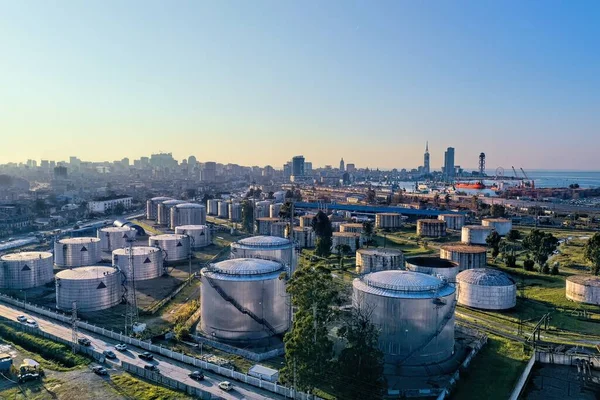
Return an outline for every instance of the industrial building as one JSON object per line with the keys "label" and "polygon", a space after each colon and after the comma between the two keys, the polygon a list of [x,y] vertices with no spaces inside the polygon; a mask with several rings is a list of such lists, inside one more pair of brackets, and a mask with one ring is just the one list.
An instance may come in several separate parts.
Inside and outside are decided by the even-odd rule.
{"label": "industrial building", "polygon": [[417,235],[424,237],[442,237],[446,236],[446,222],[438,220],[430,219],[418,219],[417,222]]}
{"label": "industrial building", "polygon": [[396,249],[384,248],[364,248],[356,250],[356,274],[365,274],[385,270],[404,269],[404,255],[402,251]]}
{"label": "industrial building", "polygon": [[73,306],[73,302],[76,302],[78,311],[83,312],[87,312],[98,311],[113,307],[121,302],[123,293],[123,276],[121,272],[118,268],[106,266],[87,266],[85,267],[64,270],[57,273],[55,282],[56,286],[56,304],[57,308],[64,311],[71,310]]}
{"label": "industrial building", "polygon": [[172,200],[172,198],[168,197],[161,196],[159,197],[155,197],[148,200],[147,199],[146,206],[146,218],[149,220],[155,220],[157,219],[158,211],[158,205],[163,202],[168,200]]}
{"label": "industrial building", "polygon": [[66,238],[54,242],[54,262],[55,266],[60,267],[72,268],[77,267],[93,265],[101,261],[100,239],[93,237],[80,237],[76,238]]}
{"label": "industrial building", "polygon": [[434,276],[403,270],[378,271],[353,280],[353,306],[371,312],[371,321],[379,330],[379,348],[383,351],[386,363],[395,365],[417,366],[438,363],[451,357],[454,351],[454,316],[456,304],[454,286]]}
{"label": "industrial building", "polygon": [[159,248],[165,252],[165,262],[175,262],[185,260],[190,256],[190,237],[186,235],[176,234],[162,234],[160,235],[156,235],[149,237],[149,246]]}
{"label": "industrial building", "polygon": [[423,273],[444,278],[447,282],[454,283],[456,282],[456,277],[459,272],[459,264],[455,262],[437,257],[430,257],[425,256],[421,257],[412,257],[405,260],[406,269],[415,272]]}
{"label": "industrial building", "polygon": [[122,205],[125,210],[131,209],[133,198],[129,196],[115,196],[117,197],[103,198],[88,202],[87,208],[90,214],[103,214],[110,210],[114,210],[118,205]]}
{"label": "industrial building", "polygon": [[[163,265],[163,253],[158,247],[136,246],[131,248],[131,261],[133,265],[134,277],[136,281],[156,278],[162,275],[165,271]],[[129,271],[130,257],[130,248],[115,249],[112,253],[112,264],[120,269],[128,277],[130,273]]]}
{"label": "industrial building", "polygon": [[567,277],[566,281],[566,298],[572,301],[596,305],[600,305],[600,277],[589,275],[575,275]]}
{"label": "industrial building", "polygon": [[447,229],[454,230],[461,230],[465,223],[466,217],[462,214],[440,214],[438,217],[439,220],[446,222]]}
{"label": "industrial building", "polygon": [[403,224],[402,215],[398,213],[376,213],[375,216],[375,227],[378,229],[390,229],[392,230],[401,228]]}
{"label": "industrial building", "polygon": [[333,232],[332,237],[332,246],[331,251],[335,253],[338,251],[337,246],[344,245],[349,246],[351,252],[355,252],[360,246],[360,240],[361,236],[359,233],[347,232]]}
{"label": "industrial building", "polygon": [[179,226],[184,225],[202,225],[206,224],[206,206],[194,203],[183,203],[176,205],[170,209],[170,228],[174,229]]}
{"label": "industrial building", "polygon": [[453,244],[443,245],[440,249],[440,257],[444,259],[458,263],[460,271],[476,268],[485,268],[487,265],[487,248],[480,246],[475,246],[465,245],[461,243],[455,243]]}
{"label": "industrial building", "polygon": [[0,257],[0,288],[14,290],[28,289],[45,285],[53,280],[53,255],[49,252],[22,252],[4,255]]}
{"label": "industrial building", "polygon": [[504,218],[486,218],[482,220],[482,226],[488,227],[493,229],[501,236],[506,236],[512,229],[512,220]]}
{"label": "industrial building", "polygon": [[462,271],[456,276],[458,288],[458,304],[465,306],[481,309],[490,310],[504,310],[512,308],[516,305],[516,285],[514,280],[502,271],[486,268],[479,268]]}
{"label": "industrial building", "polygon": [[128,241],[134,240],[137,234],[137,230],[128,226],[118,227],[111,226],[98,229],[97,234],[98,239],[100,239],[100,250],[109,252],[121,248],[128,246]]}
{"label": "industrial building", "polygon": [[201,274],[202,287],[201,296],[201,310],[202,316],[200,328],[205,335],[218,340],[245,342],[263,339],[282,334],[289,329],[291,312],[285,287],[286,279],[280,279],[280,275],[285,271],[285,267],[280,263],[266,260],[246,258],[238,258],[223,261],[202,269]]}
{"label": "industrial building", "polygon": [[486,226],[476,225],[467,225],[462,227],[461,234],[461,240],[464,244],[481,245],[485,245],[488,243],[486,241],[488,236],[492,233],[492,228]]}
{"label": "industrial building", "polygon": [[190,237],[190,245],[192,249],[199,249],[208,246],[212,244],[212,236],[210,228],[208,225],[183,225],[175,228],[175,234],[186,235]]}

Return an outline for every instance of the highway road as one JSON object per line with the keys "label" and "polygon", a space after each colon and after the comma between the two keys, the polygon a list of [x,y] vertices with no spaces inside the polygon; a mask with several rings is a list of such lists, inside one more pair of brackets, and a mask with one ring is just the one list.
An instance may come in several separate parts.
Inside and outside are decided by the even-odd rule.
{"label": "highway road", "polygon": [[[205,380],[198,382],[188,377],[189,372],[194,371],[193,367],[162,356],[154,354],[154,362],[158,367],[162,375],[169,377],[211,393],[213,397],[230,400],[235,399],[260,400],[279,399],[284,400],[284,397],[258,388],[235,381],[231,381],[234,387],[232,391],[226,392],[218,388],[218,383],[229,379],[205,370]],[[148,363],[138,358],[145,350],[129,346],[126,352],[119,352],[113,347],[118,343],[110,339],[84,331],[80,330],[77,337],[87,337],[91,342],[91,347],[96,351],[101,353],[105,350],[112,350],[119,358],[115,360],[106,360],[105,364],[109,366],[120,366],[121,360],[142,367]],[[0,315],[15,321],[18,315],[28,316],[36,320],[41,330],[62,338],[71,338],[72,334],[70,327],[54,320],[29,313],[14,306],[0,303]]]}

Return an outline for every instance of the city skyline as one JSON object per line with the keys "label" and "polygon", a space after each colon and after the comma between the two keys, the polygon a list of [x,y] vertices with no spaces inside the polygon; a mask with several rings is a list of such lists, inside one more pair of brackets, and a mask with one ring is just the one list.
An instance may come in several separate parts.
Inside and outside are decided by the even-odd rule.
{"label": "city skyline", "polygon": [[65,160],[76,151],[81,158],[94,161],[137,157],[161,151],[172,152],[179,161],[193,153],[198,159],[249,165],[283,165],[292,153],[303,154],[316,165],[336,164],[341,156],[357,165],[389,169],[422,165],[423,143],[429,139],[432,170],[441,168],[446,147],[457,147],[456,164],[474,169],[479,152],[488,154],[488,167],[519,165],[527,169],[599,170],[594,149],[600,147],[600,75],[600,52],[594,51],[600,28],[596,22],[599,6],[593,2],[563,3],[481,2],[460,6],[444,1],[432,8],[422,3],[399,2],[364,3],[328,2],[286,3],[244,2],[184,3],[169,9],[159,2],[108,2],[100,4],[67,3],[59,9],[45,3],[6,3],[3,8],[0,38],[5,62],[0,67],[0,130],[3,140],[0,157],[3,162],[46,159]]}

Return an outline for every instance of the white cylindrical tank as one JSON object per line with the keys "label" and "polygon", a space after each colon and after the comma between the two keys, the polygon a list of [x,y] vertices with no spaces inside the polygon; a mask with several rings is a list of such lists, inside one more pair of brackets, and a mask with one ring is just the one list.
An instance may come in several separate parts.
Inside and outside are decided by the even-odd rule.
{"label": "white cylindrical tank", "polygon": [[402,215],[398,213],[377,213],[375,216],[375,227],[379,229],[397,229],[401,228],[403,224],[402,221]]}
{"label": "white cylindrical tank", "polygon": [[458,295],[458,304],[479,309],[494,310],[503,310],[513,308],[516,304],[516,286],[515,281],[502,271],[486,268],[464,270],[457,275]]}
{"label": "white cylindrical tank", "polygon": [[440,247],[440,257],[458,263],[460,271],[476,268],[485,268],[487,265],[487,248],[480,246],[475,246],[465,245],[461,243],[456,243],[452,244],[444,245]]}
{"label": "white cylindrical tank", "polygon": [[363,225],[360,223],[342,223],[340,226],[340,232],[349,232],[362,234],[363,232]]}
{"label": "white cylindrical tank", "polygon": [[486,239],[492,233],[492,228],[484,226],[478,225],[467,225],[462,227],[461,234],[461,241],[466,244],[481,245],[487,245]]}
{"label": "white cylindrical tank", "polygon": [[206,209],[203,205],[192,203],[183,203],[171,208],[170,215],[170,228],[174,230],[177,226],[186,225],[202,225],[206,224]]}
{"label": "white cylindrical tank", "polygon": [[370,313],[371,322],[379,329],[378,347],[384,354],[386,364],[414,366],[438,363],[450,358],[454,351],[454,336],[455,288],[450,284],[433,276],[404,270],[378,271],[353,280],[353,305]]}
{"label": "white cylindrical tank", "polygon": [[308,215],[304,215],[299,217],[299,226],[301,227],[305,227],[312,228],[312,223],[314,216],[315,215],[309,214]]}
{"label": "white cylindrical tank", "polygon": [[267,236],[271,234],[271,227],[273,223],[281,221],[278,219],[280,218],[260,217],[256,219],[256,232],[260,235],[267,235]]}
{"label": "white cylindrical tank", "polygon": [[188,235],[190,238],[190,244],[193,249],[197,249],[202,248],[208,246],[212,243],[212,237],[210,227],[206,225],[183,225],[175,228],[175,234]]}
{"label": "white cylindrical tank", "polygon": [[415,272],[425,273],[425,274],[443,277],[448,283],[456,283],[456,277],[459,272],[459,267],[458,263],[438,257],[412,257],[405,260],[406,269]]}
{"label": "white cylindrical tank", "polygon": [[119,269],[111,266],[88,266],[84,267],[65,270],[58,272],[55,279],[56,287],[56,305],[59,310],[71,310],[75,300],[78,312],[89,312],[98,311],[110,308],[120,303],[122,301],[124,276]]}
{"label": "white cylindrical tank", "polygon": [[171,198],[162,196],[160,197],[155,197],[148,200],[147,199],[146,207],[147,205],[146,214],[147,219],[151,220],[155,220],[157,219],[158,209],[158,205],[163,202],[167,200],[171,200]]}
{"label": "white cylindrical tank", "polygon": [[228,207],[229,207],[229,219],[233,222],[237,222],[241,221],[242,217],[242,207],[240,203],[230,203]]}
{"label": "white cylindrical tank", "polygon": [[260,201],[256,202],[256,218],[268,218],[270,214],[270,208],[271,202],[267,200],[263,200],[265,201]]}
{"label": "white cylindrical tank", "polygon": [[274,218],[279,218],[279,213],[283,204],[279,203],[274,203],[276,204],[270,204],[269,209],[269,217]]}
{"label": "white cylindrical tank", "polygon": [[201,296],[201,310],[202,316],[200,326],[205,335],[218,340],[239,341],[250,341],[267,338],[286,332],[290,325],[290,308],[286,291],[286,280],[279,277],[286,270],[281,263],[272,261],[246,258],[239,258],[223,261],[202,269],[201,274],[202,287]]}
{"label": "white cylindrical tank", "polygon": [[216,199],[209,199],[207,202],[207,209],[208,215],[215,216],[219,215],[218,214],[218,200]]}
{"label": "white cylindrical tank", "polygon": [[48,252],[43,252],[33,251],[31,252],[23,252],[7,254],[0,257],[0,288],[12,290],[16,290],[27,289],[42,286],[52,281],[53,277],[53,262],[52,253]]}
{"label": "white cylindrical tank", "polygon": [[356,273],[363,274],[385,270],[404,269],[404,256],[402,251],[388,248],[363,248],[356,251]]}
{"label": "white cylindrical tank", "polygon": [[333,232],[332,239],[332,246],[331,250],[333,253],[337,253],[337,245],[348,245],[353,253],[360,247],[360,240],[361,236],[359,233],[349,232]]}
{"label": "white cylindrical tank", "polygon": [[308,227],[293,227],[293,239],[295,243],[300,249],[305,248],[311,248],[315,247],[315,234],[313,229]]}
{"label": "white cylindrical tank", "polygon": [[421,219],[417,221],[417,235],[424,237],[441,237],[446,236],[446,222],[438,220],[430,219]]}
{"label": "white cylindrical tank", "polygon": [[171,208],[177,206],[175,205],[186,203],[185,201],[172,199],[171,200],[167,200],[159,204],[157,210],[157,224],[166,226],[170,224],[170,212]]}
{"label": "white cylindrical tank", "polygon": [[491,228],[497,232],[501,236],[506,236],[512,229],[512,220],[504,218],[487,218],[482,220],[482,225]]}
{"label": "white cylindrical tank", "polygon": [[92,265],[101,261],[100,239],[93,237],[80,237],[78,238],[67,238],[54,242],[54,262],[57,267],[64,267],[71,268]]}
{"label": "white cylindrical tank", "polygon": [[134,240],[136,237],[137,230],[129,226],[124,226],[118,227],[112,226],[114,227],[106,227],[98,229],[97,234],[98,239],[100,239],[100,247],[101,251],[112,251],[121,248],[128,246],[128,240]]}
{"label": "white cylindrical tank", "polygon": [[465,214],[442,214],[438,216],[439,220],[446,222],[447,229],[454,230],[461,230],[465,223]]}
{"label": "white cylindrical tank", "polygon": [[[135,281],[153,279],[159,277],[164,274],[163,261],[163,253],[158,247],[136,246],[132,248],[132,257],[134,276]],[[129,275],[129,260],[130,248],[123,248],[112,251],[112,260],[113,266],[117,266],[127,278]]]}
{"label": "white cylindrical tank", "polygon": [[566,298],[570,300],[582,303],[600,305],[600,277],[589,275],[573,275],[566,278]]}
{"label": "white cylindrical tank", "polygon": [[190,239],[188,235],[174,234],[162,234],[149,237],[149,246],[158,247],[165,252],[165,262],[174,262],[188,259],[190,251]]}
{"label": "white cylindrical tank", "polygon": [[224,219],[228,219],[229,217],[229,204],[231,204],[227,201],[219,201],[218,204],[218,211],[217,216],[220,218]]}
{"label": "white cylindrical tank", "polygon": [[278,221],[271,224],[271,228],[270,235],[285,238],[287,238],[287,231],[289,224],[288,222],[282,221]]}
{"label": "white cylindrical tank", "polygon": [[231,258],[256,258],[270,260],[279,262],[287,266],[292,265],[291,272],[295,269],[296,263],[292,242],[290,240],[278,237],[268,236],[254,236],[245,238],[231,244]]}

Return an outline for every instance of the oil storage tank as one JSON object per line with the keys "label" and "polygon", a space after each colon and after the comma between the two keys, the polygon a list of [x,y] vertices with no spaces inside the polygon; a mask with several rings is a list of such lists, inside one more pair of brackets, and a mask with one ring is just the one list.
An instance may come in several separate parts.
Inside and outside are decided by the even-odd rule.
{"label": "oil storage tank", "polygon": [[487,237],[491,234],[492,228],[486,226],[476,225],[467,225],[462,227],[461,234],[461,241],[466,244],[481,245],[486,245],[486,241]]}
{"label": "oil storage tank", "polygon": [[148,200],[147,199],[146,206],[146,218],[150,220],[155,220],[157,219],[158,211],[158,205],[163,202],[168,200],[172,200],[171,199],[170,197],[159,196],[161,197],[155,197]]}
{"label": "oil storage tank", "polygon": [[590,304],[600,305],[600,277],[589,275],[575,275],[567,277],[566,281],[566,298],[573,301]]}
{"label": "oil storage tank", "polygon": [[479,309],[494,310],[503,310],[513,308],[516,304],[516,286],[515,281],[502,271],[486,268],[479,268],[477,269],[471,269],[460,272],[457,276],[458,294],[458,304]]}
{"label": "oil storage tank", "polygon": [[379,229],[398,229],[402,227],[402,215],[398,213],[376,213],[375,216],[375,227]]}
{"label": "oil storage tank", "polygon": [[281,237],[286,238],[287,236],[287,232],[289,223],[284,221],[279,221],[271,223],[271,228],[270,235],[273,236]]}
{"label": "oil storage tank", "polygon": [[286,280],[279,278],[286,268],[280,263],[267,260],[244,258],[228,260],[213,264],[201,270],[202,289],[201,294],[201,309],[202,317],[200,327],[204,334],[215,339],[229,341],[250,341],[264,339],[286,332],[290,325],[290,310],[285,288]]}
{"label": "oil storage tank", "polygon": [[[163,261],[163,253],[158,247],[139,246],[135,246],[131,248],[134,277],[136,281],[152,279],[159,277],[164,274]],[[115,249],[112,253],[112,260],[113,266],[117,266],[126,276],[129,276],[130,252],[130,248]]]}
{"label": "oil storage tank", "polygon": [[439,220],[446,222],[447,229],[454,230],[461,230],[465,223],[465,215],[461,214],[440,214],[438,217]]}
{"label": "oil storage tank", "polygon": [[505,218],[487,218],[482,220],[482,225],[491,228],[497,232],[501,236],[506,236],[512,229],[512,220]]}
{"label": "oil storage tank", "polygon": [[459,264],[455,262],[437,257],[410,257],[412,258],[407,258],[405,262],[407,270],[443,277],[447,281],[451,283],[455,283],[457,274],[459,273]]}
{"label": "oil storage tank", "polygon": [[454,286],[434,276],[402,270],[377,271],[353,280],[353,306],[371,312],[371,322],[379,328],[379,348],[383,351],[386,363],[396,365],[417,366],[441,362],[451,357],[454,349],[454,316],[456,304]]}
{"label": "oil storage tank", "polygon": [[100,239],[93,237],[80,237],[78,238],[65,238],[54,242],[54,262],[57,267],[63,267],[70,268],[93,265],[101,261]]}
{"label": "oil storage tank", "polygon": [[275,204],[270,204],[269,209],[269,217],[274,218],[279,218],[279,213],[283,204],[281,203],[273,203]]}
{"label": "oil storage tank", "polygon": [[224,219],[228,219],[229,217],[229,204],[231,204],[227,201],[219,201],[217,207],[217,216],[220,218]]}
{"label": "oil storage tank", "polygon": [[404,256],[402,251],[396,249],[384,248],[363,248],[356,251],[356,272],[359,274],[364,274],[384,270],[404,269]]}
{"label": "oil storage tank", "polygon": [[190,251],[190,240],[189,236],[180,234],[162,234],[149,237],[149,246],[154,247],[158,247],[165,252],[165,262],[175,262],[188,259]]}
{"label": "oil storage tank", "polygon": [[193,249],[197,249],[202,248],[208,246],[212,243],[212,237],[210,227],[206,225],[183,225],[175,228],[175,233],[182,235],[188,235],[190,238],[190,245]]}
{"label": "oil storage tank", "polygon": [[312,222],[315,215],[309,214],[298,217],[300,218],[299,219],[299,226],[301,227],[305,227],[312,228]]}
{"label": "oil storage tank", "polygon": [[128,246],[128,240],[134,240],[137,235],[137,230],[130,226],[123,226],[119,227],[114,226],[110,227],[106,227],[98,229],[97,236],[100,240],[100,247],[101,251],[112,251],[121,248]]}
{"label": "oil storage tank", "polygon": [[446,236],[446,222],[438,220],[430,219],[421,219],[417,221],[417,235],[424,237],[441,237]]}
{"label": "oil storage tank", "polygon": [[271,233],[271,227],[275,222],[279,222],[280,220],[279,218],[261,217],[257,218],[256,219],[256,232],[260,235],[270,235]]}
{"label": "oil storage tank", "polygon": [[202,205],[194,203],[183,203],[171,208],[170,213],[170,228],[174,229],[179,226],[184,225],[202,225],[206,224],[206,208]]}
{"label": "oil storage tank", "polygon": [[333,232],[332,237],[332,252],[336,253],[338,251],[337,248],[338,245],[345,245],[349,246],[352,252],[355,252],[360,246],[361,234],[352,232]]}
{"label": "oil storage tank", "polygon": [[43,252],[34,251],[30,252],[23,252],[7,254],[0,257],[0,288],[14,290],[27,289],[42,286],[53,280],[53,255],[49,252]]}
{"label": "oil storage tank", "polygon": [[349,232],[362,234],[363,232],[363,225],[360,223],[344,223],[340,225],[340,232]]}
{"label": "oil storage tank", "polygon": [[233,222],[237,222],[241,221],[242,217],[242,207],[240,203],[229,203],[229,219]]}
{"label": "oil storage tank", "polygon": [[300,249],[305,248],[311,248],[315,247],[315,234],[313,229],[308,227],[293,227],[293,238],[294,242]]}
{"label": "oil storage tank", "polygon": [[459,243],[450,244],[441,246],[440,251],[440,257],[458,263],[460,271],[476,268],[485,268],[487,265],[487,249],[481,246],[467,245]]}
{"label": "oil storage tank", "polygon": [[216,199],[211,199],[207,200],[207,209],[208,215],[214,216],[218,215],[218,200]]}
{"label": "oil storage tank", "polygon": [[76,302],[78,311],[83,312],[89,312],[98,311],[110,308],[120,303],[123,295],[123,275],[119,269],[111,266],[86,266],[86,267],[64,270],[57,273],[55,281],[56,287],[56,305],[59,310],[71,310],[74,301]]}
{"label": "oil storage tank", "polygon": [[170,212],[171,208],[177,206],[175,205],[186,203],[186,202],[182,200],[170,199],[172,200],[167,200],[163,202],[158,205],[157,214],[157,224],[167,226],[170,224]]}
{"label": "oil storage tank", "polygon": [[292,265],[295,269],[295,258],[291,241],[284,238],[269,236],[252,236],[254,237],[245,238],[231,244],[231,258],[256,258],[270,260],[279,262],[285,265]]}
{"label": "oil storage tank", "polygon": [[271,202],[267,200],[262,200],[264,201],[260,201],[256,202],[256,206],[255,210],[257,219],[258,218],[268,218],[270,214],[270,208]]}

